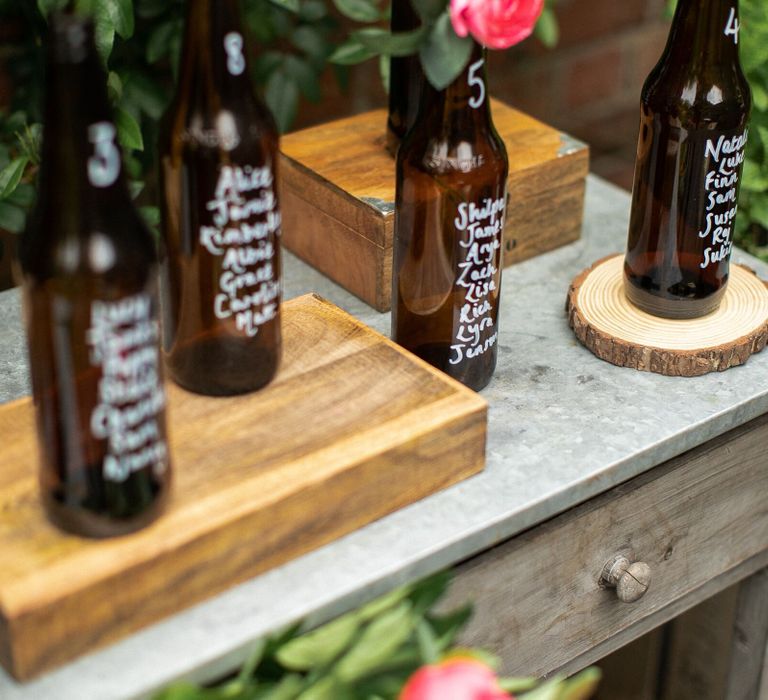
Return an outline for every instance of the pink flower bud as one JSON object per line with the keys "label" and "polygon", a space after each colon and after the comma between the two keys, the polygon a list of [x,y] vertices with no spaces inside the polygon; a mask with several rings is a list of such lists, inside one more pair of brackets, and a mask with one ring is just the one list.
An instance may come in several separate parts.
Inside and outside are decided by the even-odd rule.
{"label": "pink flower bud", "polygon": [[500,688],[496,677],[492,670],[477,660],[468,658],[450,658],[438,664],[424,666],[412,675],[400,694],[399,700],[514,700],[511,696]]}
{"label": "pink flower bud", "polygon": [[506,49],[522,41],[531,34],[543,9],[544,0],[450,0],[450,15],[453,28],[458,36],[464,37],[470,34],[480,43],[489,48],[496,49]]}

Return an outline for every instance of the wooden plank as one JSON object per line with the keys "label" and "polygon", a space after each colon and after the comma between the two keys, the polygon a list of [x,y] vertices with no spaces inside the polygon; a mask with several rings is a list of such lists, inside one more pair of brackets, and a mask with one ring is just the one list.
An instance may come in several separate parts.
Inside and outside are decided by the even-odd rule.
{"label": "wooden plank", "polygon": [[725,700],[731,647],[734,639],[733,626],[738,597],[738,586],[732,586],[686,612],[670,623],[669,628],[670,640],[663,685],[660,700]]}
{"label": "wooden plank", "polygon": [[764,569],[748,579],[739,587],[735,621],[733,628],[733,643],[730,650],[730,661],[726,691],[723,697],[727,700],[759,700],[763,676],[766,672],[764,667],[765,653],[768,643],[768,569]]}
{"label": "wooden plank", "polygon": [[[758,563],[765,567],[768,550],[768,518],[763,495],[768,487],[768,472],[765,468],[764,447],[768,434],[768,416],[763,416],[598,498],[462,565],[447,606],[473,598],[477,609],[463,642],[492,648],[504,658],[504,672],[546,675],[564,666],[573,671],[572,661],[591,663],[680,612],[700,599],[688,596],[747,561],[763,557]],[[633,549],[637,559],[650,565],[653,577],[648,594],[632,605],[618,602],[615,592],[602,588],[599,581],[603,565],[619,551]]]}
{"label": "wooden plank", "polygon": [[[284,200],[283,234],[285,246],[381,312],[390,309],[395,189],[395,163],[384,147],[385,110],[377,110],[286,135],[282,140],[281,183]],[[508,149],[510,166],[508,186],[510,202],[504,234],[505,266],[577,240],[580,236],[589,151],[586,145],[495,100],[492,106],[495,124]],[[350,244],[362,255],[345,254]],[[370,242],[368,247],[354,236]]]}
{"label": "wooden plank", "polygon": [[310,296],[284,304],[284,360],[277,380],[259,393],[228,399],[210,399],[169,386],[169,413],[175,484],[170,510],[156,523],[135,535],[108,541],[89,541],[60,533],[46,522],[38,504],[32,408],[28,399],[0,407],[0,557],[0,659],[17,678],[24,679],[127,634],[324,543],[483,469],[487,405],[479,396],[399,348],[326,301]]}
{"label": "wooden plank", "polygon": [[658,700],[658,680],[663,638],[663,631],[659,629],[643,636],[616,651],[599,662],[603,677],[594,700]]}

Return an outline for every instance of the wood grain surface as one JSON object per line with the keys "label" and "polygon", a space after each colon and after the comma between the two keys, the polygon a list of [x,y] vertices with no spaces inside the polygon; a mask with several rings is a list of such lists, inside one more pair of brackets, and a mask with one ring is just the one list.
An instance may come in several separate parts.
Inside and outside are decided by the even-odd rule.
{"label": "wood grain surface", "polygon": [[[281,185],[285,246],[381,312],[389,310],[391,298],[391,265],[394,227],[395,163],[384,145],[385,110],[376,110],[286,135],[282,140]],[[504,235],[505,265],[516,263],[580,238],[589,151],[588,146],[498,101],[492,101],[493,121],[508,150],[510,169],[508,187],[510,198]]]}
{"label": "wood grain surface", "polygon": [[746,362],[750,356],[762,350],[768,341],[768,284],[760,280],[753,271],[738,265],[732,265],[727,290],[717,311],[697,319],[675,320],[660,318],[641,311],[628,300],[624,292],[623,255],[613,255],[599,261],[576,277],[570,286],[566,306],[569,324],[580,342],[597,356],[616,365],[673,376],[698,376],[715,371],[723,371]]}
{"label": "wood grain surface", "polygon": [[32,404],[28,398],[0,407],[0,660],[17,679],[27,678],[138,629],[473,474],[484,468],[486,409],[484,400],[318,297],[308,295],[284,304],[283,322],[285,355],[277,379],[261,392],[224,400],[198,396],[169,385],[169,415],[175,484],[169,511],[150,527],[132,536],[106,541],[89,541],[59,532],[46,522],[38,501]]}

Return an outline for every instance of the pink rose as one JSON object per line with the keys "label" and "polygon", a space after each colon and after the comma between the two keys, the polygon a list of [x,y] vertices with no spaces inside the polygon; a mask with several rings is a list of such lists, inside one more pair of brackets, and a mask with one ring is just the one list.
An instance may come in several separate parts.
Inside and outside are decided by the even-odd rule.
{"label": "pink rose", "polygon": [[399,700],[515,700],[500,688],[496,677],[492,670],[479,661],[468,658],[450,658],[440,663],[422,667],[412,675],[400,694]]}
{"label": "pink rose", "polygon": [[544,0],[450,0],[450,15],[453,28],[458,36],[465,37],[470,34],[480,43],[489,48],[496,49],[506,49],[522,41],[530,35],[543,9]]}

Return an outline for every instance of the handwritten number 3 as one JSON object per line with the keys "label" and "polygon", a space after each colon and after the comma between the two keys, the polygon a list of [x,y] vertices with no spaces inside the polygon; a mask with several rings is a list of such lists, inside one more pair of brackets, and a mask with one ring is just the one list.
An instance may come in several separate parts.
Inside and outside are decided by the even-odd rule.
{"label": "handwritten number 3", "polygon": [[239,33],[232,32],[226,35],[224,41],[224,47],[227,54],[227,67],[230,73],[235,76],[240,75],[245,71],[245,58],[243,52],[244,43],[243,38]]}
{"label": "handwritten number 3", "polygon": [[104,188],[111,186],[118,178],[121,166],[120,153],[115,142],[116,132],[114,125],[108,122],[100,122],[90,126],[88,132],[89,141],[94,145],[94,154],[88,161],[88,177],[93,187]]}
{"label": "handwritten number 3", "polygon": [[477,71],[481,70],[484,63],[484,59],[481,59],[470,66],[468,82],[470,86],[479,88],[479,95],[470,97],[469,104],[471,108],[476,109],[480,107],[484,103],[486,95],[486,90],[484,81],[481,75],[477,75]]}

